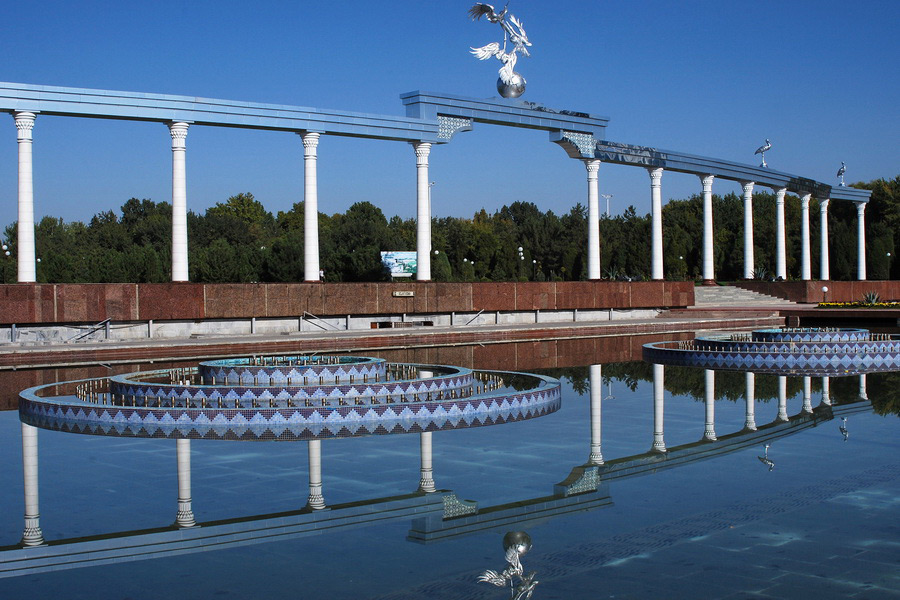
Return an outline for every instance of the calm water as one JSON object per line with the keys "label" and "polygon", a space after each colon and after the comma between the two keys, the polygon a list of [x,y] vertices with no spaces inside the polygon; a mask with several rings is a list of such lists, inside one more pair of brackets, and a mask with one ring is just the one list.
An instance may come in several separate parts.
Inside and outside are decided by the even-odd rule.
{"label": "calm water", "polygon": [[[772,471],[757,458],[765,453],[762,441],[702,460],[610,481],[604,489],[612,504],[425,544],[408,541],[411,519],[377,523],[300,538],[139,561],[0,579],[0,598],[509,598],[508,592],[473,580],[485,569],[503,569],[502,535],[513,528],[527,530],[535,545],[522,561],[541,580],[532,598],[717,598],[900,597],[900,451],[900,421],[895,414],[880,416],[863,401],[864,410],[848,413],[846,441],[838,418],[795,429],[767,442]],[[543,371],[563,379],[563,409],[531,422],[433,433],[434,478],[438,488],[477,502],[480,509],[551,496],[572,469],[587,462],[591,448],[590,381],[587,365],[609,357],[589,354],[564,359],[544,345],[507,346],[494,353],[519,353],[518,367],[534,361],[566,368]],[[52,540],[167,526],[174,521],[177,491],[175,441],[83,436],[40,430],[41,524],[45,539]],[[307,444],[197,441],[191,442],[193,512],[199,522],[297,510],[305,505],[308,493]],[[414,434],[326,440],[321,444],[325,501],[331,505],[409,494],[419,482],[419,436]],[[607,462],[649,451],[654,438],[652,368],[637,362],[602,365],[602,453]],[[670,450],[701,440],[706,419],[703,370],[665,368],[665,442]],[[23,495],[20,426],[15,411],[0,412],[0,448],[5,459],[0,472],[0,546],[14,546],[22,536]],[[724,448],[728,434],[741,430],[746,419],[745,374],[721,373],[716,375],[715,430]],[[778,413],[777,377],[757,375],[754,409],[757,426],[772,422]],[[830,379],[830,395],[837,404],[856,402],[860,392],[858,377]],[[869,398],[880,400],[897,393],[892,375],[869,374],[864,383]],[[453,351],[464,367],[497,368],[497,358]],[[803,403],[802,379],[789,380],[787,413],[797,415]],[[816,407],[822,399],[821,379],[813,379],[810,401]],[[435,360],[434,354],[404,360]]]}

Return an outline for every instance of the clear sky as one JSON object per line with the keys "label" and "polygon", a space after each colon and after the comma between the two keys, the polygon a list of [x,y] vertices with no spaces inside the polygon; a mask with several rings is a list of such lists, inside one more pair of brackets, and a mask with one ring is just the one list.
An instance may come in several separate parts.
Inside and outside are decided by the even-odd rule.
{"label": "clear sky", "polygon": [[[531,58],[520,58],[517,68],[529,82],[523,99],[611,118],[606,136],[611,140],[758,164],[754,151],[768,137],[774,146],[766,157],[771,168],[832,183],[843,160],[849,182],[900,175],[900,43],[896,34],[900,13],[898,0],[632,1],[628,2],[511,0],[509,10],[522,20],[533,46]],[[403,115],[399,94],[419,89],[480,98],[496,97],[497,60],[478,62],[468,49],[501,39],[498,26],[468,19],[469,0],[316,2],[161,0],[146,3],[36,0],[7,11],[0,38],[3,62],[0,80],[19,83],[170,94]],[[162,124],[39,116],[34,131],[35,215],[87,221],[98,211],[118,209],[129,197],[171,201],[171,138]],[[490,212],[521,199],[562,214],[587,197],[584,167],[548,140],[547,132],[480,125],[431,151],[434,215],[468,217],[483,207]],[[302,144],[294,134],[193,126],[187,138],[188,207],[198,213],[238,192],[251,192],[274,214],[302,199]],[[388,215],[415,216],[415,160],[412,148],[406,143],[326,137],[319,144],[319,207],[326,213],[343,211],[356,200],[371,200]],[[645,169],[603,164],[600,171],[601,193],[612,193],[614,214],[633,203],[641,214],[649,211],[649,178]],[[16,135],[12,117],[0,118],[0,226],[16,220]],[[663,175],[663,198],[683,198],[701,190],[697,177],[671,173]],[[738,184],[720,181],[713,192],[739,191]]]}

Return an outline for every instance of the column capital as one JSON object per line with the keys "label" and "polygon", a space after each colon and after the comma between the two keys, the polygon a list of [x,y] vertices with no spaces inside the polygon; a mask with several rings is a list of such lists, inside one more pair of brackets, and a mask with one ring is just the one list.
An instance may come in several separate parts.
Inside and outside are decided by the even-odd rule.
{"label": "column capital", "polygon": [[863,216],[867,205],[867,202],[856,202],[856,207],[857,213],[859,216]]}
{"label": "column capital", "polygon": [[172,150],[181,149],[185,149],[186,145],[186,138],[190,124],[185,122],[173,122],[168,124],[168,126],[172,140]]}
{"label": "column capital", "polygon": [[783,204],[787,190],[788,189],[783,187],[781,188],[772,188],[776,193],[776,203]]}
{"label": "column capital", "polygon": [[651,186],[656,187],[661,186],[661,178],[663,174],[664,168],[648,168],[648,173],[651,179]]}
{"label": "column capital", "polygon": [[13,115],[17,131],[17,137],[18,141],[32,141],[32,131],[34,126],[36,115],[32,112],[15,112]]}
{"label": "column capital", "polygon": [[820,200],[819,199],[820,212],[824,214],[825,213],[827,212],[828,207],[830,200],[829,198],[825,198]]}
{"label": "column capital", "polygon": [[415,152],[417,158],[422,158],[427,159],[430,154],[431,149],[432,145],[430,142],[412,142]]}
{"label": "column capital", "polygon": [[752,193],[756,182],[750,181],[741,181],[742,189],[745,196]]}
{"label": "column capital", "polygon": [[807,208],[812,197],[811,193],[805,193],[807,194],[802,194],[800,197],[801,205]]}
{"label": "column capital", "polygon": [[601,160],[597,159],[587,159],[583,161],[587,171],[589,179],[592,176],[596,177],[596,175],[598,172]]}
{"label": "column capital", "polygon": [[697,175],[700,177],[702,185],[704,192],[711,191],[712,186],[715,176],[711,174],[707,174],[705,175]]}
{"label": "column capital", "polygon": [[320,133],[316,132],[305,132],[298,134],[301,135],[304,150],[304,157],[315,159],[316,157],[316,152],[320,137]]}

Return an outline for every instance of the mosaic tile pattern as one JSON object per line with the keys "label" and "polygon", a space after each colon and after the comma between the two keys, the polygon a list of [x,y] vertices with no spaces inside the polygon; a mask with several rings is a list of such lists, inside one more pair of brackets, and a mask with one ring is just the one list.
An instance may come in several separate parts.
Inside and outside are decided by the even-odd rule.
{"label": "mosaic tile pattern", "polygon": [[[100,379],[57,383],[31,388],[20,393],[19,411],[21,420],[34,426],[76,433],[135,437],[286,441],[417,432],[492,425],[534,418],[557,411],[561,403],[559,380],[548,377],[517,373],[479,372],[453,367],[423,366],[435,377],[387,382],[376,385],[309,386],[296,388],[256,386],[251,388],[241,387],[140,383],[133,379],[173,375],[167,370]],[[410,365],[389,365],[398,373],[420,373]],[[133,401],[135,405],[110,403],[111,394]],[[515,388],[500,385],[505,378],[514,379]],[[80,395],[58,395],[60,390],[77,390]],[[174,376],[181,376],[187,371],[179,370]],[[109,392],[101,391],[108,381]],[[290,399],[299,399],[293,406]]]}
{"label": "mosaic tile pattern", "polygon": [[651,363],[719,369],[744,370],[792,375],[825,376],[838,376],[900,369],[900,337],[883,334],[872,334],[868,330],[854,329],[809,329],[785,328],[780,330],[759,330],[748,334],[736,334],[731,336],[701,337],[691,341],[651,343],[643,346],[643,359]]}
{"label": "mosaic tile pattern", "polygon": [[385,380],[387,362],[382,359],[363,357],[333,356],[280,356],[276,357],[244,358],[201,362],[198,366],[198,374],[204,384],[211,385],[219,384],[240,385],[302,385],[329,383],[346,383]]}

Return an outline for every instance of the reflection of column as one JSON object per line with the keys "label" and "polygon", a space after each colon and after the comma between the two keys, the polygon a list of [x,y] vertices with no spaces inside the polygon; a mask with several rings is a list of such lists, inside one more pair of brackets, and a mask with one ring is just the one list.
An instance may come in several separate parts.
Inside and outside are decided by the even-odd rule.
{"label": "reflection of column", "polygon": [[867,279],[866,271],[865,226],[864,214],[867,203],[863,202],[858,202],[856,207],[858,220],[857,219],[858,249],[858,274],[857,279],[863,281]]}
{"label": "reflection of column", "polygon": [[785,200],[786,188],[778,188],[776,191],[776,277],[786,281],[787,276],[786,269],[786,242],[785,219]]}
{"label": "reflection of column", "polygon": [[182,122],[172,122],[169,126],[172,143],[172,253],[171,261],[172,269],[172,281],[189,281],[186,182],[185,156],[186,152],[186,138],[190,124]]}
{"label": "reflection of column", "polygon": [[801,279],[807,281],[811,279],[811,259],[810,236],[809,209],[811,194],[808,193],[801,196]]}
{"label": "reflection of column", "polygon": [[811,396],[811,377],[805,376],[803,379],[803,396],[802,413],[812,413]]}
{"label": "reflection of column", "polygon": [[416,279],[420,281],[427,281],[431,279],[431,208],[429,200],[430,193],[429,186],[429,164],[428,160],[431,148],[431,143],[423,142],[413,144],[416,156],[417,174],[417,272]]}
{"label": "reflection of column", "polygon": [[177,471],[178,487],[178,509],[176,519],[176,525],[180,527],[190,527],[195,525],[194,516],[192,510],[191,483],[190,439],[176,439],[176,446]]}
{"label": "reflection of column", "polygon": [[753,279],[755,274],[754,252],[753,216],[752,197],[754,182],[742,182],[744,210],[744,279]]}
{"label": "reflection of column", "polygon": [[745,424],[745,430],[754,431],[757,429],[755,421],[755,373],[747,371],[745,375],[746,385],[746,401]]}
{"label": "reflection of column", "polygon": [[422,492],[432,492],[436,491],[433,475],[432,450],[432,432],[420,432],[420,481],[418,490]]}
{"label": "reflection of column", "polygon": [[664,440],[664,365],[653,364],[654,425],[653,442],[651,451],[658,452],[666,452],[666,448]]}
{"label": "reflection of column", "polygon": [[820,280],[830,280],[830,267],[828,237],[828,225],[827,212],[829,199],[825,198],[820,201]]}
{"label": "reflection of column", "polygon": [[591,439],[589,464],[603,464],[603,460],[601,448],[601,415],[602,383],[601,364],[597,364],[589,366],[590,397],[590,407]]}
{"label": "reflection of column", "polygon": [[321,440],[316,439],[308,441],[309,477],[309,490],[308,507],[315,510],[325,508],[325,503],[322,492],[321,455]]}
{"label": "reflection of column", "polygon": [[867,392],[866,387],[866,375],[867,374],[863,373],[859,375],[859,398],[863,400],[868,400]]}
{"label": "reflection of column", "polygon": [[830,406],[832,404],[830,394],[830,377],[822,377],[822,397],[821,404]]}
{"label": "reflection of column", "polygon": [[715,371],[708,369],[705,372],[705,425],[703,439],[709,441],[716,441],[715,426]]}
{"label": "reflection of column", "polygon": [[661,179],[663,172],[662,168],[648,169],[651,180],[651,276],[652,280],[661,280],[664,278],[663,261],[663,241],[661,195]]}
{"label": "reflection of column", "polygon": [[44,540],[40,526],[38,472],[38,447],[37,428],[21,423],[23,456],[24,488],[25,511],[24,516],[24,531],[21,543],[25,546],[35,546],[43,544]]}
{"label": "reflection of column", "polygon": [[588,192],[588,279],[593,280],[601,279],[600,261],[599,216],[599,203],[598,172],[601,160],[585,160],[584,163],[587,170]]}
{"label": "reflection of column", "polygon": [[713,226],[712,187],[714,179],[713,175],[701,176],[703,195],[703,277],[704,283],[713,283],[715,279],[714,267]]}
{"label": "reflection of column", "polygon": [[787,412],[787,376],[778,376],[778,412],[776,420],[779,421],[787,421],[789,420]]}
{"label": "reflection of column", "polygon": [[317,168],[317,150],[320,134],[315,132],[303,132],[301,136],[304,149],[304,281],[320,281],[320,256],[318,226]]}
{"label": "reflection of column", "polygon": [[32,132],[35,121],[35,114],[30,112],[14,112],[14,117],[17,130],[18,152],[18,212],[17,235],[17,282],[36,282],[36,272],[34,226],[33,162],[33,141]]}

